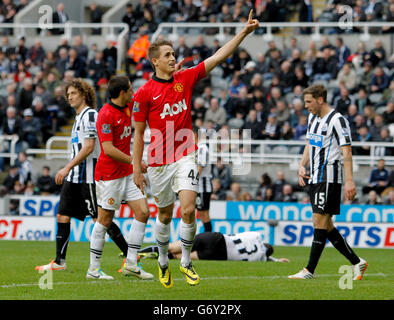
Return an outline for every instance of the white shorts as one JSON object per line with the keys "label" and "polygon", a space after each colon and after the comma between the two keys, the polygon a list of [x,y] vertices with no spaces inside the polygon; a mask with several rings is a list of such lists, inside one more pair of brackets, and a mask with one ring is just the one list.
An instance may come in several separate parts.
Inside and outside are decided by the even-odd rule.
{"label": "white shorts", "polygon": [[104,181],[102,180],[96,182],[96,188],[97,204],[104,209],[109,210],[119,210],[122,201],[134,201],[140,199],[145,198],[141,191],[135,184],[133,180],[133,174],[117,179]]}
{"label": "white shorts", "polygon": [[179,160],[170,164],[156,167],[148,167],[147,171],[150,183],[150,187],[158,207],[161,208],[165,207],[175,202],[176,196],[175,194],[182,190],[191,190],[198,193],[199,188],[198,179],[197,152],[193,152],[188,155],[183,157]]}

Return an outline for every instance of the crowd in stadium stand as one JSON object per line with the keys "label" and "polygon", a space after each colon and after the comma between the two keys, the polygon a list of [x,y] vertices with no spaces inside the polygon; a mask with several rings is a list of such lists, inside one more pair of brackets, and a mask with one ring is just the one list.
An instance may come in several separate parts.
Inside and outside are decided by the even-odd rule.
{"label": "crowd in stadium stand", "polygon": [[[385,50],[378,36],[369,44],[373,47],[368,49],[363,41],[359,43],[356,51],[350,50],[341,36],[337,35],[332,44],[326,36],[319,42],[310,41],[307,48],[300,48],[295,37],[291,38],[286,48],[279,49],[275,40],[270,41],[268,49],[257,54],[255,60],[243,47],[220,65],[221,77],[230,84],[228,89],[216,90],[209,77],[196,86],[192,103],[192,120],[197,127],[217,130],[228,136],[231,129],[250,129],[252,138],[258,140],[304,140],[307,127],[307,112],[303,107],[302,90],[311,83],[321,82],[329,86],[329,104],[346,117],[350,123],[353,141],[376,141],[393,142],[394,108],[394,55]],[[26,46],[22,36],[15,47],[9,45],[8,35],[2,35],[0,46],[0,74],[3,83],[8,83],[6,90],[0,94],[0,135],[14,135],[18,137],[16,148],[19,158],[16,164],[9,169],[0,189],[0,193],[29,194],[59,193],[59,189],[53,182],[48,168],[44,168],[41,176],[37,179],[37,174],[25,174],[29,167],[24,150],[40,146],[74,116],[63,95],[63,85],[75,77],[87,78],[96,88],[99,109],[107,99],[107,82],[116,73],[117,51],[113,39],[106,39],[106,49],[98,50],[97,45],[87,46],[80,35],[70,40],[63,36],[55,51],[50,51],[43,47],[38,36],[31,48]],[[150,40],[149,36],[164,19],[171,21],[244,21],[250,8],[255,7],[258,19],[263,22],[285,20],[287,4],[298,1],[239,1],[175,1],[143,0],[135,8],[129,4],[122,20],[130,25],[131,34],[136,35],[125,58],[125,71],[132,81],[147,81],[153,72],[146,55]],[[268,174],[264,174],[256,195],[242,190],[240,184],[232,180],[228,166],[219,162],[214,167],[214,188],[213,199],[283,201],[308,201],[296,197],[297,186],[288,183],[280,171],[275,182]],[[206,46],[204,36],[200,36],[192,46],[187,45],[184,36],[173,44],[179,62],[185,58],[185,67],[195,66],[220,48],[220,40],[215,40],[213,46]],[[359,21],[382,20],[393,21],[394,0],[387,4],[372,0],[367,3],[358,1],[345,1],[360,13]],[[322,14],[332,13],[335,22],[338,18],[338,1],[328,1],[327,10]],[[394,156],[394,147],[380,147],[375,149],[375,156]],[[369,146],[353,147],[354,155],[370,155]],[[305,11],[301,19],[310,19],[309,0],[304,0],[300,9]],[[13,4],[11,0],[3,0],[0,13],[8,23],[5,6]],[[98,23],[102,15],[93,4],[92,17]],[[0,157],[0,172],[7,169],[9,159]],[[387,188],[394,187],[393,173],[388,171]],[[9,152],[10,144],[1,140],[0,151]],[[372,188],[367,195],[372,198],[376,190]],[[393,198],[388,188],[383,196]],[[380,28],[380,33],[393,31]],[[93,34],[99,34],[101,30],[93,30]]]}

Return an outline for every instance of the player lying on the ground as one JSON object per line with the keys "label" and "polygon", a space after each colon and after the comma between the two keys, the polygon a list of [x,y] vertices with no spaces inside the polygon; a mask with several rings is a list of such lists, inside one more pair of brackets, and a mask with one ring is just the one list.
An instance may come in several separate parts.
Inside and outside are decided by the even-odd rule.
{"label": "player lying on the ground", "polygon": [[[272,255],[274,250],[272,246],[267,243],[264,243],[260,232],[244,232],[233,235],[228,235],[217,232],[205,232],[196,235],[191,253],[191,260],[222,260],[245,261],[262,261],[285,262],[291,262],[286,258],[274,258]],[[168,254],[169,259],[180,259],[182,251],[181,248],[181,241],[169,243]],[[158,258],[158,246],[154,245],[145,248],[139,251],[140,258]]]}

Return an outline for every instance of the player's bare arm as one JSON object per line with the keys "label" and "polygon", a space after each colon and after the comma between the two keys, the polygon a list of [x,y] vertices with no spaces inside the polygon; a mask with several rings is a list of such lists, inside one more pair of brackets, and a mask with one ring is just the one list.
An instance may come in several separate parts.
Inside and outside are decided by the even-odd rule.
{"label": "player's bare arm", "polygon": [[351,147],[350,145],[346,145],[346,146],[341,147],[341,152],[342,150],[344,164],[345,178],[345,187],[344,185],[345,195],[346,199],[351,200],[355,199],[356,193],[357,193],[355,184],[353,178],[353,173],[352,152]]}
{"label": "player's bare arm", "polygon": [[211,71],[218,65],[222,62],[234,52],[247,35],[254,31],[259,25],[258,19],[253,19],[253,10],[250,10],[248,21],[242,31],[237,34],[233,39],[228,42],[222,47],[212,56],[208,58],[204,61],[206,74],[207,74]]}
{"label": "player's bare arm", "polygon": [[304,187],[306,185],[305,180],[305,179],[309,179],[310,177],[306,175],[306,167],[309,161],[309,142],[307,142],[306,146],[305,146],[302,158],[300,163],[298,172],[299,180],[299,184]]}
{"label": "player's bare arm", "polygon": [[[144,188],[147,184],[147,181],[143,174],[144,170],[142,166],[142,159],[144,147],[144,134],[146,123],[144,122],[137,122],[136,120],[135,125],[134,131],[133,154],[134,178],[134,182],[139,189],[144,193]],[[146,167],[145,170],[146,172]]]}
{"label": "player's bare arm", "polygon": [[77,166],[78,165],[84,161],[93,151],[95,146],[95,138],[87,138],[85,139],[84,140],[84,145],[82,148],[74,158],[67,163],[67,165],[58,171],[55,177],[55,181],[58,185],[62,184],[64,180],[67,176],[73,167]]}

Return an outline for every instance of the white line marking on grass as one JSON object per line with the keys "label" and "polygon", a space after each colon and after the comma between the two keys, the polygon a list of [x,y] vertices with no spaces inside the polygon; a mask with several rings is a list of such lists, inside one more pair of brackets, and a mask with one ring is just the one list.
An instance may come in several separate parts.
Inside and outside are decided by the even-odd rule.
{"label": "white line marking on grass", "polygon": [[[81,283],[89,284],[108,283],[112,284],[119,283],[124,283],[125,281],[132,282],[152,282],[149,280],[144,281],[144,280],[133,279],[131,280],[126,278],[123,280],[88,280],[84,281],[64,282],[65,281],[57,282],[53,282],[54,285],[66,285],[83,284]],[[252,279],[287,279],[287,276],[244,276],[234,277],[228,276],[230,277],[202,277],[201,280],[229,280]],[[0,285],[0,288],[4,288],[27,287],[31,287],[38,286],[38,283],[14,283],[8,284]],[[393,276],[393,274],[376,273],[372,274],[365,274],[364,277],[382,277]],[[336,277],[340,276],[337,274],[321,274],[316,276],[317,279],[325,277],[329,278]],[[184,281],[184,277],[180,278],[172,278],[176,281]],[[154,281],[159,281],[155,279]]]}

